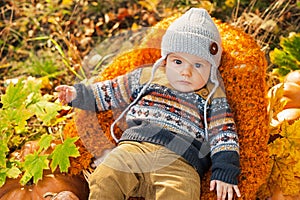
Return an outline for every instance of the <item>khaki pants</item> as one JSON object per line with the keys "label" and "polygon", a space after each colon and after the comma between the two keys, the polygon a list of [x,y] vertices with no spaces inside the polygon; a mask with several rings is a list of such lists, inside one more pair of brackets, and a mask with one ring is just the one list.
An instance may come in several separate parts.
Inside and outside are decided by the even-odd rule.
{"label": "khaki pants", "polygon": [[113,150],[105,160],[101,163],[90,177],[89,179],[90,189],[90,200],[120,200],[127,199],[130,197],[143,197],[147,200],[200,200],[200,179],[196,170],[183,159],[171,151],[159,145],[142,142],[122,142],[118,147]]}

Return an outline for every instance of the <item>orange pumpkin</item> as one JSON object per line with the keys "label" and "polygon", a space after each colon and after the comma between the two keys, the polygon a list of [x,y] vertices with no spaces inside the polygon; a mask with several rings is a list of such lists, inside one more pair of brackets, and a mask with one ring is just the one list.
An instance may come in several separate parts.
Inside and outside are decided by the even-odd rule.
{"label": "orange pumpkin", "polygon": [[300,85],[294,82],[283,82],[285,83],[280,83],[276,85],[271,88],[268,94],[268,98],[271,98],[271,94],[275,91],[283,86],[283,92],[282,96],[280,100],[283,104],[284,101],[286,103],[284,107],[284,109],[291,108],[300,108],[300,97],[299,93],[300,89]]}
{"label": "orange pumpkin", "polygon": [[288,108],[283,110],[277,114],[278,121],[281,122],[285,120],[291,122],[292,122],[300,118],[300,108]]}
{"label": "orange pumpkin", "polygon": [[300,199],[300,195],[293,195],[295,196],[289,195],[283,195],[283,194],[279,187],[276,187],[273,194],[271,198],[273,200],[298,200]]}
{"label": "orange pumpkin", "polygon": [[[276,85],[271,89],[274,90],[275,90],[283,85],[283,96],[281,99],[281,101],[286,103],[284,107],[284,109],[295,108],[300,108],[300,94],[299,96],[300,88],[300,70],[296,70],[287,74],[285,78],[283,83],[280,83]],[[284,112],[287,113],[289,112]]]}
{"label": "orange pumpkin", "polygon": [[300,97],[299,93],[300,89],[300,85],[297,84],[292,82],[287,82],[285,83],[284,84],[284,92],[282,100],[287,101],[287,102],[284,108],[299,108],[300,106]]}
{"label": "orange pumpkin", "polygon": [[[67,175],[69,174],[55,172],[53,173],[49,170],[44,170],[43,176],[42,180],[40,180],[35,184],[30,182],[23,186],[19,182],[21,178],[13,179],[8,178],[5,183],[0,189],[0,200],[32,200],[59,199],[57,198],[51,198],[63,191],[67,191],[70,198],[65,198],[65,200],[76,200],[76,198],[71,198],[71,194],[78,199],[83,200],[88,199],[89,192],[88,183],[82,175]],[[15,152],[11,155],[22,162],[25,156],[39,149],[37,141],[31,141],[24,144],[21,150]],[[57,144],[62,142],[59,140],[51,143],[51,147],[44,152],[46,153],[51,153]]]}
{"label": "orange pumpkin", "polygon": [[63,191],[69,191],[75,194],[79,198],[77,199],[83,200],[88,199],[89,190],[88,185],[84,178],[80,176],[70,176],[65,174],[59,173],[55,173],[53,174],[49,171],[45,171],[43,179],[36,184],[28,184],[24,186],[19,184],[19,179],[7,179],[5,184],[0,189],[0,199],[3,200],[40,200],[51,199],[52,195],[48,194],[55,194],[59,193]]}
{"label": "orange pumpkin", "polygon": [[296,70],[294,71],[293,71],[287,74],[284,80],[284,82],[292,82],[297,84],[300,85],[300,70]]}

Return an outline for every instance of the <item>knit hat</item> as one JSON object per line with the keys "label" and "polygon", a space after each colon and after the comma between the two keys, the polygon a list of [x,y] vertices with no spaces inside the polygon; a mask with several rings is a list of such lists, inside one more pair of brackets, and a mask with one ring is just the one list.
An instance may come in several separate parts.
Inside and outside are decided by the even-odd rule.
{"label": "knit hat", "polygon": [[194,55],[202,58],[208,61],[212,66],[211,74],[211,78],[214,78],[216,81],[216,70],[220,64],[222,51],[221,42],[221,37],[219,32],[214,22],[207,11],[205,9],[197,8],[192,8],[180,17],[175,20],[168,28],[165,33],[162,39],[161,46],[161,58],[155,63],[154,68],[158,67],[165,59],[169,53],[175,52],[180,53],[186,53]]}
{"label": "knit hat", "polygon": [[191,54],[202,58],[206,60],[211,63],[214,67],[218,67],[220,63],[222,51],[221,42],[221,37],[219,32],[215,24],[210,16],[206,10],[197,8],[192,8],[184,14],[173,22],[169,27],[165,33],[162,39],[161,48],[161,53],[162,57],[166,57],[169,53],[174,52],[178,52]]}

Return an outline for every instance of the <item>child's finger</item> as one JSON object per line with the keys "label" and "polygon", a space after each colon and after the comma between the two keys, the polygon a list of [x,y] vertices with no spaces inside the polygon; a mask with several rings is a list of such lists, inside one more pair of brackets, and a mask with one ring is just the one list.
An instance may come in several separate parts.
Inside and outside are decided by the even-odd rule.
{"label": "child's finger", "polygon": [[230,185],[230,187],[228,187],[228,191],[227,192],[228,196],[228,200],[232,200],[233,198],[233,189]]}
{"label": "child's finger", "polygon": [[216,186],[217,194],[217,199],[220,200],[221,200],[224,192],[227,192],[223,190],[225,189],[224,188],[222,184],[221,185],[219,181]]}
{"label": "child's finger", "polygon": [[239,189],[237,185],[234,185],[233,187],[238,197],[241,197],[241,194]]}
{"label": "child's finger", "polygon": [[210,191],[213,191],[215,187],[216,181],[214,180],[213,179],[210,183]]}
{"label": "child's finger", "polygon": [[71,96],[73,95],[73,90],[70,88],[66,88],[65,93],[66,91],[66,95]]}
{"label": "child's finger", "polygon": [[66,104],[72,101],[76,96],[76,91],[74,87],[66,85],[60,85],[55,88],[55,90],[59,92],[58,95],[59,100],[62,104]]}
{"label": "child's finger", "polygon": [[56,87],[55,88],[56,91],[60,91],[65,87],[63,86],[58,86]]}
{"label": "child's finger", "polygon": [[63,103],[65,100],[65,92],[63,91],[61,91],[58,96],[59,101]]}
{"label": "child's finger", "polygon": [[61,85],[54,88],[56,89],[54,90],[59,91],[65,91],[69,89],[71,87],[66,85]]}
{"label": "child's finger", "polygon": [[66,89],[66,100],[67,102],[71,102],[73,98],[73,91],[70,89]]}

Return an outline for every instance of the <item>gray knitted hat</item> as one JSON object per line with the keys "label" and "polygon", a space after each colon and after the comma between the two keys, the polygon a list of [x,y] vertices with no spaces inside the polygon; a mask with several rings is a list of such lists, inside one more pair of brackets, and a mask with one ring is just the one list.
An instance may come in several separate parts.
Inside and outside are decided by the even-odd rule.
{"label": "gray knitted hat", "polygon": [[158,67],[167,56],[169,53],[176,52],[186,53],[198,56],[208,61],[212,66],[211,74],[211,78],[212,82],[215,82],[216,76],[216,70],[220,64],[222,51],[221,42],[221,37],[219,32],[214,22],[207,11],[205,9],[197,8],[192,8],[178,18],[169,26],[164,35],[162,39],[161,46],[161,58],[155,63],[154,67]]}
{"label": "gray knitted hat", "polygon": [[179,52],[186,53],[201,57],[209,62],[214,66],[218,67],[220,63],[222,51],[220,34],[214,22],[208,13],[205,9],[196,8],[192,8],[184,14],[173,22],[169,27],[164,35],[162,39],[161,48],[161,53],[162,57],[166,57],[168,53],[175,52]]}

